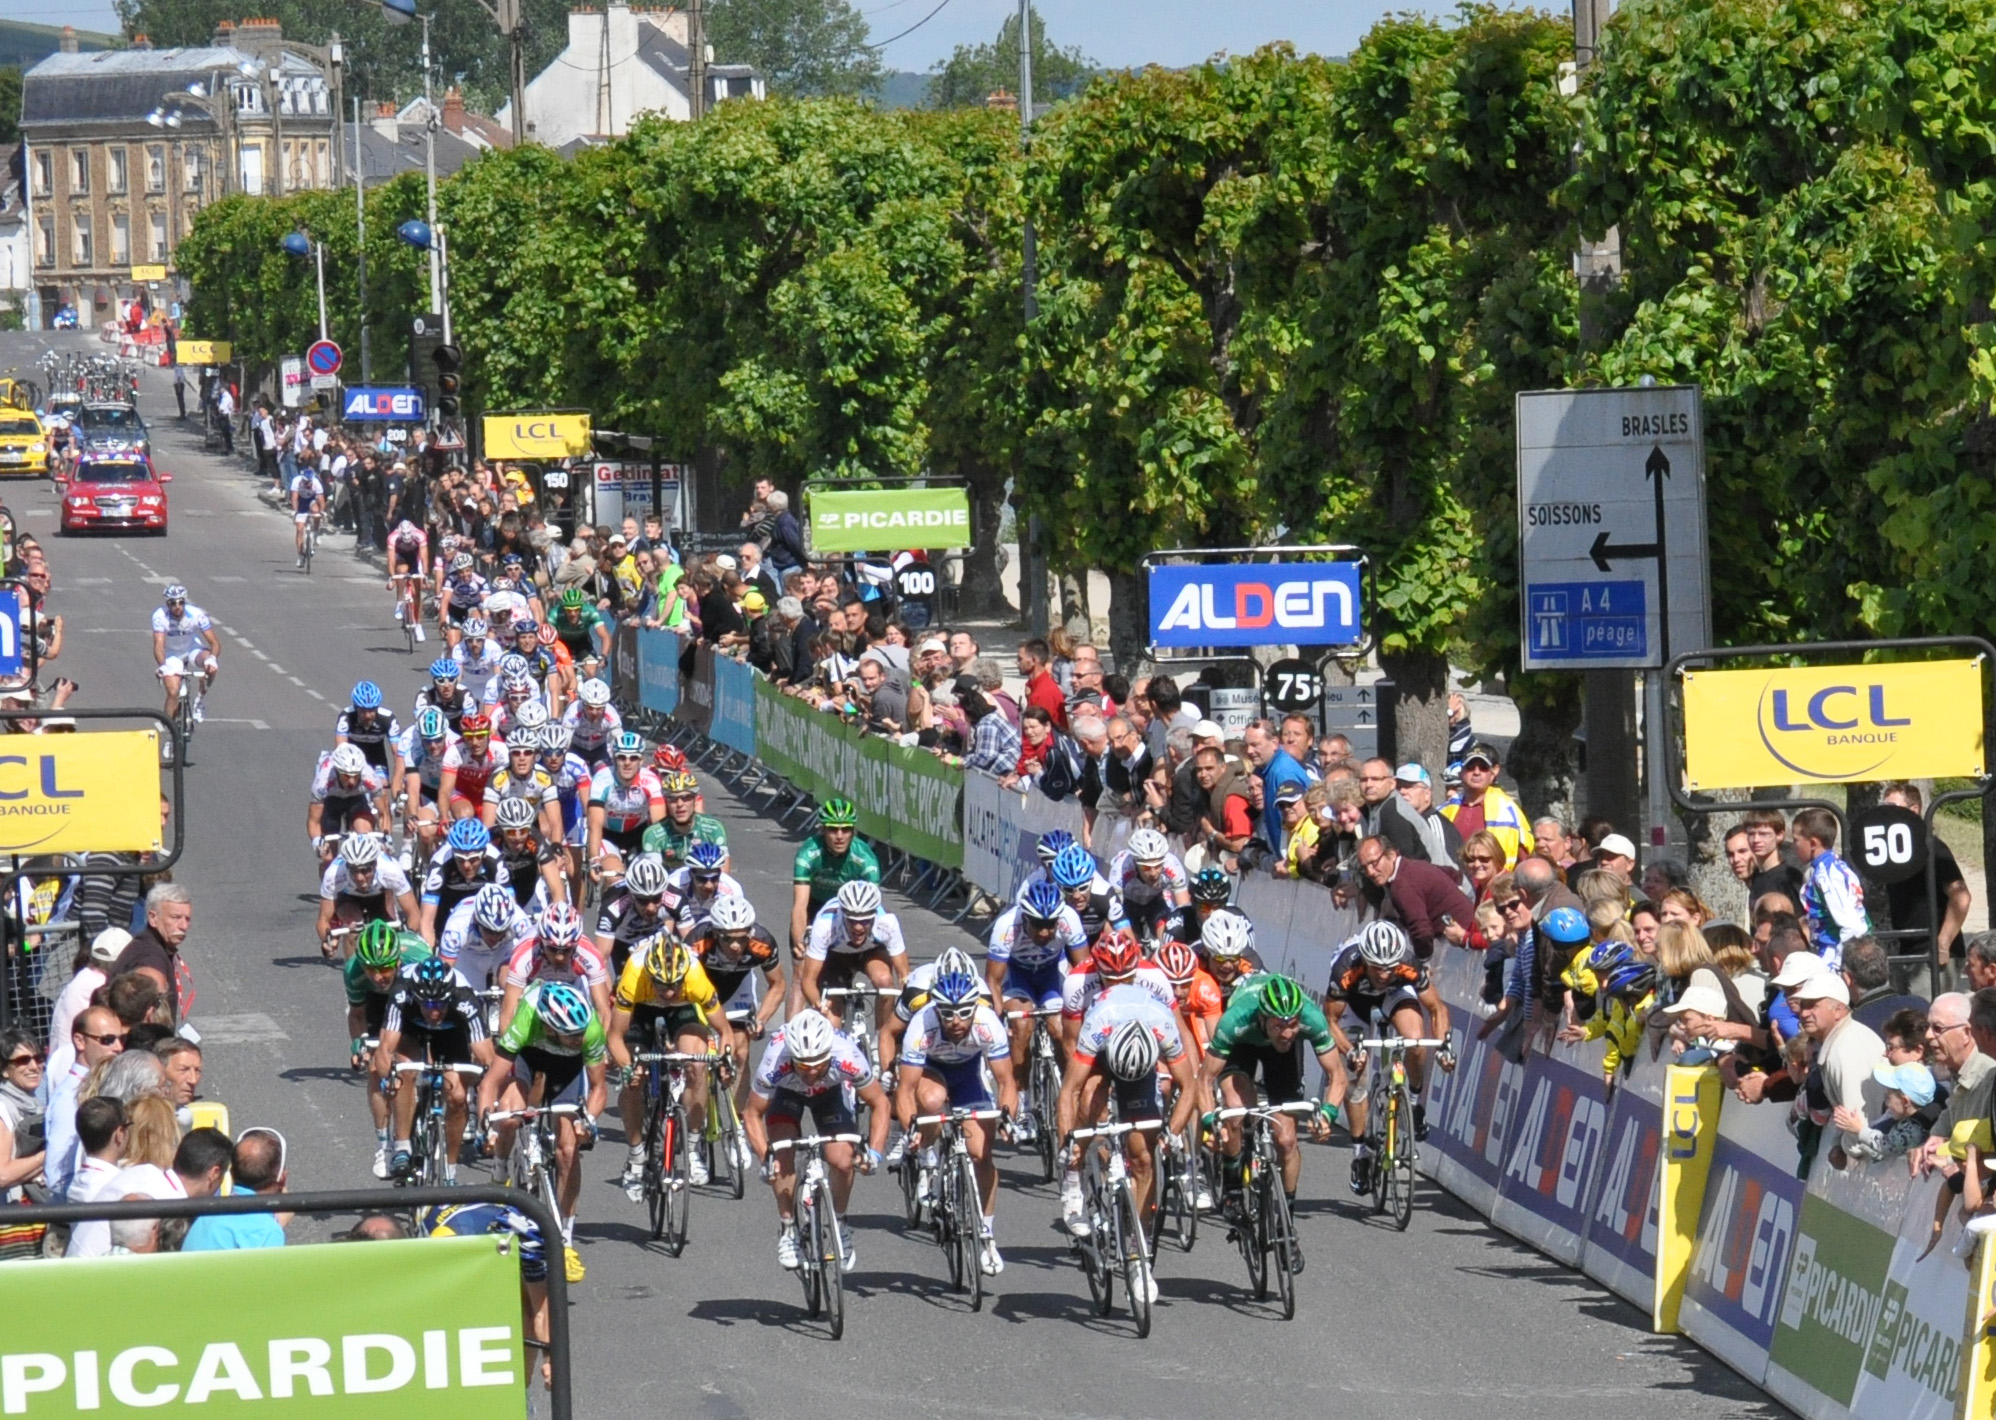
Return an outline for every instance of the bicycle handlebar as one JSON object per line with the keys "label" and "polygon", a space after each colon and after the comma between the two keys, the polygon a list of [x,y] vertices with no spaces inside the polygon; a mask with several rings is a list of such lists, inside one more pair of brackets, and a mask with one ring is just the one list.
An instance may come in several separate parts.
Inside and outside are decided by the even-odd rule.
{"label": "bicycle handlebar", "polygon": [[862,1144],[866,1142],[860,1135],[847,1133],[828,1136],[801,1136],[796,1138],[770,1140],[768,1146],[769,1152],[773,1153],[786,1151],[801,1147],[817,1147],[834,1142],[853,1144]]}
{"label": "bicycle handlebar", "polygon": [[919,1116],[913,1122],[918,1126],[975,1120],[982,1121],[1001,1118],[1004,1112],[996,1109],[953,1109],[946,1114]]}
{"label": "bicycle handlebar", "polygon": [[1161,1130],[1164,1122],[1160,1120],[1145,1120],[1139,1121],[1107,1123],[1097,1126],[1072,1131],[1069,1137],[1075,1140],[1086,1140],[1101,1137],[1118,1137],[1133,1132],[1149,1132]]}
{"label": "bicycle handlebar", "polygon": [[396,1061],[394,1067],[395,1074],[423,1073],[433,1070],[446,1073],[476,1077],[484,1074],[484,1066],[468,1062],[442,1063],[431,1063],[415,1061]]}
{"label": "bicycle handlebar", "polygon": [[1389,1049],[1397,1047],[1402,1049],[1423,1048],[1438,1048],[1451,1044],[1447,1039],[1390,1037],[1362,1039],[1356,1043],[1358,1049],[1365,1050],[1380,1048]]}
{"label": "bicycle handlebar", "polygon": [[1216,1116],[1222,1121],[1239,1118],[1249,1115],[1268,1116],[1279,1114],[1304,1115],[1318,1113],[1320,1105],[1312,1101],[1294,1101],[1286,1103],[1222,1108]]}
{"label": "bicycle handlebar", "polygon": [[710,1064],[719,1062],[724,1057],[718,1053],[712,1052],[703,1053],[667,1052],[638,1052],[633,1054],[633,1060],[640,1063],[673,1062]]}
{"label": "bicycle handlebar", "polygon": [[1016,1020],[1028,1018],[1047,1019],[1061,1015],[1064,1007],[1037,1007],[1030,1010],[1008,1010],[1003,1012],[1008,1020]]}
{"label": "bicycle handlebar", "polygon": [[543,1113],[559,1116],[575,1116],[585,1112],[580,1104],[563,1103],[536,1107],[531,1106],[513,1110],[494,1110],[487,1115],[487,1122],[499,1122],[517,1119],[532,1119]]}

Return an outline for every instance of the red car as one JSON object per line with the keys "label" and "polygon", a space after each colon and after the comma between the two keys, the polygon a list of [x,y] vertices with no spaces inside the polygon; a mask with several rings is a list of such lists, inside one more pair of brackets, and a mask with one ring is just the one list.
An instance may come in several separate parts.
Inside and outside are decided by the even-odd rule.
{"label": "red car", "polygon": [[98,528],[130,528],[165,537],[168,527],[168,500],[164,485],[173,475],[156,472],[148,458],[137,453],[85,455],[62,485],[60,530],[63,534]]}

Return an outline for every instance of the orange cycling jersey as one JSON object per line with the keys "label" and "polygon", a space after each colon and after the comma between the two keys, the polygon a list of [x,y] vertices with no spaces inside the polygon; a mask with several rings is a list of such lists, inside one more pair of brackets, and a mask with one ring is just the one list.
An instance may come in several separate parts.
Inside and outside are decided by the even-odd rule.
{"label": "orange cycling jersey", "polygon": [[1382,996],[1398,988],[1405,987],[1424,992],[1429,984],[1425,968],[1413,963],[1403,963],[1387,969],[1383,983],[1374,985],[1364,961],[1358,960],[1344,971],[1333,976],[1325,993],[1329,999],[1346,1000],[1356,997]]}
{"label": "orange cycling jersey", "polygon": [[1196,1044],[1202,1053],[1211,1036],[1213,1027],[1224,1012],[1225,1003],[1219,985],[1205,968],[1200,967],[1195,972],[1181,1006],[1184,1017],[1194,1034]]}

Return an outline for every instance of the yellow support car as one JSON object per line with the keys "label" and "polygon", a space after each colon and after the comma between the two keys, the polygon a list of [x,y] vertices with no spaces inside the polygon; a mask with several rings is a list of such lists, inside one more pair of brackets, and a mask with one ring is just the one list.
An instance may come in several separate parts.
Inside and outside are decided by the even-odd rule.
{"label": "yellow support car", "polygon": [[0,408],[0,477],[19,475],[46,476],[49,468],[49,437],[40,420],[32,410],[13,408]]}

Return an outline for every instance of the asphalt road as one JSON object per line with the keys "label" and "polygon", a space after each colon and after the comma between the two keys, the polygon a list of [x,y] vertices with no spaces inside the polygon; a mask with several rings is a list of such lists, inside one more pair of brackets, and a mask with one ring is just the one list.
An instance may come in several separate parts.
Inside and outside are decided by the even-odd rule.
{"label": "asphalt road", "polygon": [[[1096,1320],[1083,1277],[1055,1228],[1056,1198],[1008,1166],[997,1222],[1007,1264],[980,1316],[948,1294],[943,1260],[928,1242],[903,1235],[893,1180],[861,1180],[854,1197],[859,1268],[849,1285],[847,1336],[835,1344],[804,1317],[799,1286],[774,1262],[774,1205],[759,1185],[739,1204],[710,1189],[694,1200],[690,1249],[677,1260],[645,1247],[642,1210],[613,1185],[622,1155],[614,1128],[591,1157],[577,1237],[589,1274],[572,1292],[579,1416],[874,1416],[893,1401],[923,1413],[996,1417],[1334,1413],[1349,1420],[1487,1416],[1492,1406],[1529,1406],[1536,1420],[1592,1420],[1600,1415],[1777,1416],[1788,1414],[1689,1342],[1648,1335],[1644,1316],[1587,1280],[1513,1242],[1431,1187],[1405,1235],[1376,1224],[1346,1193],[1344,1146],[1309,1151],[1298,1208],[1308,1262],[1293,1323],[1251,1300],[1238,1254],[1208,1229],[1191,1255],[1163,1254],[1154,1335],[1138,1342],[1124,1312]],[[310,579],[295,570],[288,521],[258,502],[248,466],[204,456],[195,427],[176,424],[169,380],[150,371],[143,399],[162,469],[175,475],[167,539],[54,539],[55,498],[45,483],[0,487],[23,526],[48,544],[69,643],[56,668],[82,683],[79,705],[155,704],[146,625],[163,583],[180,579],[223,628],[223,667],[189,766],[187,854],[177,876],[195,891],[197,917],[187,949],[199,987],[193,1017],[208,1043],[206,1095],[228,1102],[236,1125],[275,1124],[289,1136],[294,1188],[370,1187],[371,1138],[360,1087],[345,1067],[344,1000],[311,935],[315,879],[304,827],[308,775],[353,682],[374,678],[406,716],[432,650],[408,656],[380,577],[331,538]],[[792,842],[710,781],[707,803],[729,823],[737,873],[764,918],[783,920]],[[918,958],[967,939],[961,930],[890,894]],[[49,337],[0,333],[0,375],[39,356]],[[293,1239],[323,1237],[329,1225],[301,1218]],[[86,336],[62,336],[68,346],[102,349]]]}

